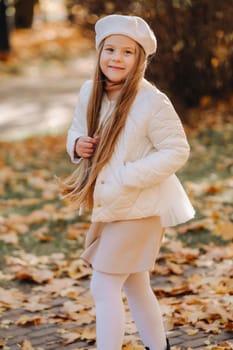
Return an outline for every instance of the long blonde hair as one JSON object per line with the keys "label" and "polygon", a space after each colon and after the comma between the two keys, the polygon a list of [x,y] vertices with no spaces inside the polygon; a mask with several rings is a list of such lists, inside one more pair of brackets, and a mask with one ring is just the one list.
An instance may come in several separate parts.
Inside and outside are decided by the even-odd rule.
{"label": "long blonde hair", "polygon": [[117,141],[121,131],[125,125],[128,114],[134,100],[137,94],[141,80],[144,76],[146,65],[146,56],[142,47],[136,43],[136,60],[134,66],[124,82],[119,95],[117,99],[115,108],[111,116],[102,128],[99,124],[100,111],[102,99],[104,93],[105,77],[100,69],[100,56],[105,42],[101,42],[96,68],[94,75],[92,91],[89,99],[87,111],[87,124],[88,136],[93,137],[98,133],[99,141],[94,154],[91,158],[81,160],[76,170],[62,183],[60,181],[62,196],[71,200],[78,207],[84,204],[90,208],[93,206],[93,195],[96,179],[103,166],[108,162],[112,155]]}

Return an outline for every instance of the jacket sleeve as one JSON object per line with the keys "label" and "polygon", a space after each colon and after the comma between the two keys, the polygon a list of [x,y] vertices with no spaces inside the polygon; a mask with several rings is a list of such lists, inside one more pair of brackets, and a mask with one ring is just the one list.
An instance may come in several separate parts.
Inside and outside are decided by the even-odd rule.
{"label": "jacket sleeve", "polygon": [[66,148],[69,155],[73,163],[79,163],[79,162],[81,158],[75,157],[75,154],[74,149],[76,140],[81,136],[86,136],[87,134],[86,116],[87,104],[86,93],[87,95],[87,82],[82,85],[82,86],[80,90],[75,110],[74,118],[72,123],[68,131],[67,137]]}
{"label": "jacket sleeve", "polygon": [[159,110],[155,113],[153,113],[148,124],[148,136],[154,147],[154,151],[143,158],[133,162],[126,162],[123,169],[121,169],[121,178],[123,185],[133,187],[144,188],[153,186],[164,180],[173,174],[184,165],[188,158],[190,149],[182,124],[173,106],[168,98],[163,94]]}

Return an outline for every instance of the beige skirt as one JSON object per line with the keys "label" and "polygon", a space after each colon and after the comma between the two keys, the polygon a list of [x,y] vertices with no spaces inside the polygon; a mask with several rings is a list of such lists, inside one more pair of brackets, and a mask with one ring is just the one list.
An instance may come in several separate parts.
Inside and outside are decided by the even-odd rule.
{"label": "beige skirt", "polygon": [[97,271],[108,273],[133,273],[152,270],[159,251],[164,231],[161,225],[160,218],[158,216],[153,217],[124,221],[119,221],[108,223],[95,222],[91,224],[86,236],[85,247],[84,251],[81,256],[89,264]]}

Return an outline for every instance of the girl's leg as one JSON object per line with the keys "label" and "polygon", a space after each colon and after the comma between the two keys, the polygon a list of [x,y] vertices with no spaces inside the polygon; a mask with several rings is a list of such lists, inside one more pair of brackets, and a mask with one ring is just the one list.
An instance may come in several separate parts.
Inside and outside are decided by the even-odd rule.
{"label": "girl's leg", "polygon": [[134,319],[140,335],[145,346],[152,350],[166,350],[166,337],[161,313],[159,304],[156,297],[153,292],[150,285],[150,281],[149,272],[141,272],[139,273],[135,273],[130,275],[126,281],[124,285],[124,291],[126,295],[131,312]]}
{"label": "girl's leg", "polygon": [[94,270],[91,282],[91,292],[95,302],[96,310],[96,324],[97,346],[97,350],[120,350],[122,347],[124,332],[125,314],[121,291],[124,283],[128,276],[128,274],[108,274],[99,272]]}

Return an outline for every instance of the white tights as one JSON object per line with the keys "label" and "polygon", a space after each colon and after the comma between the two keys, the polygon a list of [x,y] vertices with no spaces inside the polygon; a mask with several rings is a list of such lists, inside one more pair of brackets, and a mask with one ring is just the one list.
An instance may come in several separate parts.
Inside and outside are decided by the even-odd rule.
{"label": "white tights", "polygon": [[130,274],[110,274],[94,271],[91,282],[91,292],[95,302],[96,311],[97,350],[121,350],[123,342],[125,317],[121,292],[123,288],[126,295],[131,312],[142,340],[145,346],[149,347],[150,350],[166,350],[166,339],[159,304],[151,288],[149,276],[149,272],[142,272]]}

